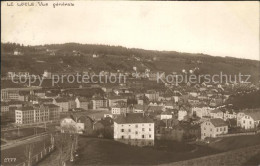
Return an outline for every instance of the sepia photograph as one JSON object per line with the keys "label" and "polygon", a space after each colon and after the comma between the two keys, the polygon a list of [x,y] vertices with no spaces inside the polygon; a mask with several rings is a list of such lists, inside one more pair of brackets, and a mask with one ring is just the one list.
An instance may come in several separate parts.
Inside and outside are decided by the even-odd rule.
{"label": "sepia photograph", "polygon": [[107,1],[76,0],[68,1],[1,1],[1,131],[1,166],[134,166],[149,165],[164,166],[260,166],[260,25],[260,3],[256,1]]}

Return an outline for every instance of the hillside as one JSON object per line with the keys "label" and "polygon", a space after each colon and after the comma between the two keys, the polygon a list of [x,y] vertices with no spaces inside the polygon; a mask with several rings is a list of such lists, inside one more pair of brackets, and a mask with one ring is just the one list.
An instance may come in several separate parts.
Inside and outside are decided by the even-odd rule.
{"label": "hillside", "polygon": [[260,101],[259,103],[260,95],[260,90],[256,91],[251,93],[238,95],[232,96],[227,100],[227,104],[231,104],[236,108],[243,109],[247,108],[251,109],[258,108],[260,107]]}
{"label": "hillside", "polygon": [[[240,72],[243,74],[248,74],[252,75],[251,80],[253,82],[258,82],[260,77],[259,70],[260,62],[252,60],[232,58],[230,57],[218,57],[202,54],[197,54],[183,53],[171,51],[156,51],[122,47],[120,46],[95,45],[71,43],[63,44],[58,44],[39,46],[25,46],[7,43],[3,44],[1,50],[2,58],[2,63],[1,68],[3,74],[9,71],[18,71],[22,70],[37,74],[42,74],[44,69],[52,71],[64,71],[62,72],[89,70],[99,71],[104,70],[111,71],[115,71],[119,70],[124,71],[132,71],[134,66],[140,71],[143,71],[148,68],[153,71],[164,71],[167,73],[180,72],[184,69],[188,70],[196,67],[200,68],[200,73],[205,74],[219,74],[221,71],[226,74],[237,74]],[[12,53],[15,48],[19,48],[24,54],[23,56],[13,56]],[[50,53],[45,51],[46,49],[55,51],[55,56],[49,56]],[[97,58],[92,58],[93,53],[100,56]],[[75,52],[77,52],[79,56],[75,56]]]}

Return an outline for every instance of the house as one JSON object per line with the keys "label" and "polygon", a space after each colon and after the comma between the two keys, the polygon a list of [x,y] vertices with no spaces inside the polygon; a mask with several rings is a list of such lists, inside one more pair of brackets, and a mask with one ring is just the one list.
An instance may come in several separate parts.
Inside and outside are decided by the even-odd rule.
{"label": "house", "polygon": [[158,101],[159,96],[159,92],[157,92],[154,90],[148,90],[145,94],[145,95],[149,100],[150,101]]}
{"label": "house", "polygon": [[213,118],[217,118],[224,119],[224,113],[219,109],[215,109],[210,112],[210,117]]}
{"label": "house", "polygon": [[67,118],[63,118],[60,122],[60,125],[61,133],[72,133],[70,134],[75,133],[82,134],[84,129],[84,124],[82,123],[77,123],[73,117],[65,117]]}
{"label": "house", "polygon": [[20,56],[18,55],[23,55],[23,54],[20,49],[15,49],[13,55]]}
{"label": "house", "polygon": [[76,108],[81,108],[87,110],[88,110],[88,107],[89,103],[88,99],[80,97],[77,97],[75,100],[76,104]]}
{"label": "house", "polygon": [[106,99],[102,97],[94,97],[91,101],[92,105],[92,109],[95,110],[101,108],[106,108],[108,105],[108,103]]}
{"label": "house", "polygon": [[127,113],[124,115],[122,115],[116,118],[114,122],[114,140],[128,144],[132,145],[143,146],[153,146],[154,144],[154,124],[153,120],[144,114],[142,113]]}
{"label": "house", "polygon": [[236,112],[235,112],[231,110],[230,111],[226,110],[223,115],[223,118],[225,121],[229,119],[237,119],[237,115]]}
{"label": "house", "polygon": [[118,101],[119,102],[122,101],[126,103],[127,103],[127,98],[123,96],[109,96],[108,99],[108,106],[111,107],[116,105]]}
{"label": "house", "polygon": [[160,115],[160,120],[167,119],[172,119],[173,115],[173,113],[172,112],[167,110],[167,111],[162,112]]}
{"label": "house", "polygon": [[226,134],[228,133],[228,125],[223,119],[217,118],[213,118],[215,119],[210,119],[206,121],[201,124],[201,139],[203,140],[207,137],[215,138],[216,137],[219,135]]}
{"label": "house", "polygon": [[194,106],[192,108],[192,114],[197,116],[197,117],[201,118],[205,116],[210,116],[210,112],[214,109],[212,108],[211,108],[205,105],[201,104],[200,105]]}
{"label": "house", "polygon": [[133,108],[132,112],[135,113],[142,113],[148,109],[148,106],[146,105],[142,105],[136,104],[138,105],[134,105]]}
{"label": "house", "polygon": [[242,129],[243,128],[247,130],[250,129],[257,129],[260,125],[260,111],[258,110],[249,110],[251,111],[247,111],[244,115],[239,122]]}
{"label": "house", "polygon": [[118,104],[116,105],[111,107],[111,111],[112,115],[118,115],[123,114],[127,112],[127,107],[123,105]]}
{"label": "house", "polygon": [[57,98],[53,100],[53,104],[54,104],[60,107],[62,113],[63,112],[68,112],[69,108],[69,100],[66,98]]}
{"label": "house", "polygon": [[185,119],[185,118],[188,114],[188,112],[186,110],[182,109],[181,108],[178,112],[178,120],[181,121]]}

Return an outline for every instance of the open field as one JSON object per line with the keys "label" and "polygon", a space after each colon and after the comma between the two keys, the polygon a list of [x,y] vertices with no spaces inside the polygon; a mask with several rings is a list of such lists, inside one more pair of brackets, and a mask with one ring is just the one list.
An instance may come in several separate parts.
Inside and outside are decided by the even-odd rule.
{"label": "open field", "polygon": [[[100,139],[90,138],[80,138],[80,144],[79,155],[79,159],[73,164],[78,165],[111,165],[138,164],[144,165],[159,164],[188,159],[189,158],[200,157],[198,156],[212,154],[219,152],[219,151],[212,149],[208,147],[190,145],[185,143],[175,142],[172,141],[167,143],[157,142],[155,147],[146,147],[142,148],[140,147],[136,147],[124,144],[111,140]],[[165,144],[169,144],[169,148],[159,148],[164,146]]]}
{"label": "open field", "polygon": [[163,166],[212,166],[218,166],[222,165],[233,166],[243,165],[248,166],[259,166],[260,162],[260,145],[255,145],[257,146],[251,146],[238,149],[226,152],[208,156],[193,159],[189,160],[171,163],[160,165]]}
{"label": "open field", "polygon": [[[254,148],[256,145],[260,146],[260,134],[256,135],[250,136],[240,136],[234,137],[222,138],[208,145],[203,145],[187,144],[182,142],[168,141],[156,141],[154,147],[135,147],[116,142],[112,140],[99,139],[91,138],[81,138],[80,142],[79,159],[73,164],[78,165],[82,165],[87,164],[94,165],[98,164],[99,165],[115,165],[113,164],[120,165],[138,164],[144,165],[159,164],[163,164],[180,161],[192,159],[210,155],[219,154],[214,160],[224,159],[229,160],[221,152],[227,153],[232,157],[236,156],[229,151],[235,150],[242,157],[239,162],[255,163],[258,161],[253,157],[258,158],[259,153],[256,152],[243,156],[240,149],[250,147]],[[206,159],[202,160],[207,163]]]}
{"label": "open field", "polygon": [[209,147],[223,151],[227,151],[240,148],[257,145],[260,145],[260,134],[256,134],[258,135],[248,135],[238,136],[222,138],[217,138],[215,141],[215,142],[210,143]]}

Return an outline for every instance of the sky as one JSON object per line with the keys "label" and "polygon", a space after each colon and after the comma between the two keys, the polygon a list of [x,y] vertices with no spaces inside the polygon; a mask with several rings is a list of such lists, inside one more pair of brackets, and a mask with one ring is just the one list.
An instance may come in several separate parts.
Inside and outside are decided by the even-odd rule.
{"label": "sky", "polygon": [[14,42],[26,45],[36,45],[73,42],[85,44],[97,44],[118,45],[130,48],[139,48],[153,50],[162,50],[195,53],[202,53],[217,56],[227,56],[250,59],[259,60],[259,2],[237,2],[233,1],[229,2],[184,2],[177,1],[173,2],[129,1],[64,1],[74,3],[74,6],[61,6],[53,7],[53,3],[58,2],[46,1],[49,5],[44,7],[36,6],[17,6],[15,1],[13,6],[7,6],[7,2],[1,2],[1,15],[2,35],[1,42]]}

